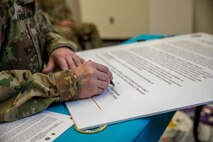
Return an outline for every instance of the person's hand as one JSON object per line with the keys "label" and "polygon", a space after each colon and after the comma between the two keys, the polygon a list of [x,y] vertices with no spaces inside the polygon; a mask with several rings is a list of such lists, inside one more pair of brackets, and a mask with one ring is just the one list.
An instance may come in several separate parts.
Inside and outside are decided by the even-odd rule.
{"label": "person's hand", "polygon": [[41,71],[44,73],[48,73],[53,71],[56,66],[59,66],[61,70],[67,70],[68,68],[73,69],[77,67],[85,62],[83,58],[80,57],[74,52],[68,48],[64,47],[60,47],[62,48],[55,49],[51,54],[49,58],[49,60],[47,66]]}
{"label": "person's hand", "polygon": [[111,80],[113,79],[112,74],[106,66],[90,61],[88,61],[78,67],[74,70],[79,79],[78,86],[79,84],[79,99],[88,98],[89,98],[95,95],[101,94],[108,86]]}
{"label": "person's hand", "polygon": [[74,24],[71,20],[67,19],[63,20],[60,22],[61,23],[59,24],[63,27],[73,27],[74,25]]}

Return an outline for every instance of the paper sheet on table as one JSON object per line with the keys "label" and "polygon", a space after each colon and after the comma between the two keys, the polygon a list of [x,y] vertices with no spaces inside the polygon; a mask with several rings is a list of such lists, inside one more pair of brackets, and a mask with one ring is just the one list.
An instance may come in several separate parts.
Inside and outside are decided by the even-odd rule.
{"label": "paper sheet on table", "polygon": [[43,112],[35,115],[22,119],[12,122],[4,123],[0,123],[0,141],[3,142],[49,142],[54,140],[70,127],[74,124],[71,118],[70,120],[70,116],[65,115],[57,113],[46,111]]}
{"label": "paper sheet on table", "polygon": [[157,40],[124,45],[117,46],[82,52],[78,52],[84,58],[104,64],[109,67],[113,74],[115,87],[111,86],[102,94],[93,98],[66,103],[67,106],[76,124],[79,129],[86,129],[106,124],[114,123],[126,120],[148,116],[187,107],[207,103],[213,101],[213,36],[211,35],[200,33],[195,34],[186,35]]}

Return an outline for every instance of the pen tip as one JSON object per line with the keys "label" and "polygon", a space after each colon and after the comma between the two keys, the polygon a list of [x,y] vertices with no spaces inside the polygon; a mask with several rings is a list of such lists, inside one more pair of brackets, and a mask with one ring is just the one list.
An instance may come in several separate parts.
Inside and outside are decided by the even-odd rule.
{"label": "pen tip", "polygon": [[114,86],[116,85],[112,82],[114,81],[110,81],[110,84]]}

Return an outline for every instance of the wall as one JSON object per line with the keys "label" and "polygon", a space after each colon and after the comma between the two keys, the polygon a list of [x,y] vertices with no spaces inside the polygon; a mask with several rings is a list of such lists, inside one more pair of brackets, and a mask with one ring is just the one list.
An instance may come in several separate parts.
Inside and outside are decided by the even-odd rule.
{"label": "wall", "polygon": [[194,31],[197,32],[205,32],[213,34],[213,0],[195,0],[194,9],[195,13],[194,22]]}
{"label": "wall", "polygon": [[70,9],[72,10],[73,18],[75,21],[80,21],[81,19],[80,8],[79,1],[77,0],[66,0],[67,3]]}
{"label": "wall", "polygon": [[[190,18],[194,19],[192,21],[192,31],[195,32],[206,32],[212,34],[213,34],[213,0],[193,0],[193,6],[192,4],[193,13],[193,17]],[[81,18],[79,0],[66,0],[73,11],[74,18],[79,21]],[[172,10],[171,12],[171,13],[167,13],[168,16],[170,14],[171,18],[173,14]],[[162,28],[166,28],[162,22],[158,22],[164,27]],[[150,27],[153,25],[149,24],[147,27],[151,28]],[[159,20],[157,19],[151,19],[154,21]],[[172,7],[170,8],[174,10],[174,9],[178,9],[176,8],[173,9]],[[154,0],[148,0],[151,2]],[[156,4],[156,8],[158,7]],[[185,15],[183,14],[183,16],[187,16]],[[155,2],[159,3],[158,1]],[[158,11],[158,9],[155,10]],[[187,1],[186,4],[187,6]],[[186,6],[185,8],[187,8]],[[151,20],[150,18],[149,20]],[[153,30],[152,32],[154,32]],[[160,32],[159,30],[158,32]],[[161,1],[162,3],[162,0]],[[162,10],[162,7],[161,8]]]}
{"label": "wall", "polygon": [[178,34],[191,33],[193,29],[193,0],[149,0],[150,4],[149,16],[150,18],[149,25],[150,33],[154,34],[158,33],[169,34]]}
{"label": "wall", "polygon": [[148,33],[148,21],[149,16],[148,15],[148,10],[149,6],[148,0],[94,0],[79,0],[80,5],[81,19],[84,22],[88,22],[93,23],[98,27],[99,31],[101,37],[105,39],[124,39],[132,37],[137,35],[141,33]]}

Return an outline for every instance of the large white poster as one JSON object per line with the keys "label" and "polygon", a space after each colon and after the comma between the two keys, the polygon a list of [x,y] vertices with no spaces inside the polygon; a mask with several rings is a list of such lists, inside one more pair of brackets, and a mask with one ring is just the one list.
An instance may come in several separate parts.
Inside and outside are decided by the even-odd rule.
{"label": "large white poster", "polygon": [[99,126],[105,124],[115,123],[121,121],[153,115],[195,105],[207,103],[213,101],[213,36],[200,33],[195,34],[180,36],[164,39],[117,46],[82,52],[78,53],[86,59],[95,61],[107,65],[112,72],[114,77],[113,81],[116,86],[109,86],[107,90],[102,94],[93,98],[66,103],[67,106],[76,124],[79,129],[86,129]]}

